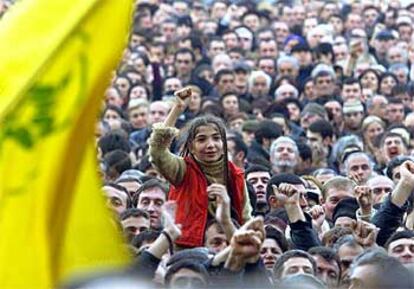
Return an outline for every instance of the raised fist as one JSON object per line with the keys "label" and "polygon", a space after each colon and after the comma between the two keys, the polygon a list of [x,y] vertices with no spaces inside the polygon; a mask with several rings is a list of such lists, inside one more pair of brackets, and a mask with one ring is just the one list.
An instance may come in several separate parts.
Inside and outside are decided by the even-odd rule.
{"label": "raised fist", "polygon": [[362,211],[367,211],[372,209],[373,203],[373,193],[371,189],[367,186],[356,186],[354,189],[355,196],[360,207]]}

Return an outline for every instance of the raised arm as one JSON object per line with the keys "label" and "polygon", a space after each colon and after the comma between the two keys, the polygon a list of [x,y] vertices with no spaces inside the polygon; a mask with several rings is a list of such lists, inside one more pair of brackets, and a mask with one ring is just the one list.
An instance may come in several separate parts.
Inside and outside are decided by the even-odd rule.
{"label": "raised arm", "polygon": [[186,168],[184,160],[180,157],[170,152],[170,147],[173,140],[178,133],[178,131],[175,127],[176,120],[186,107],[186,101],[191,95],[191,89],[184,89],[175,93],[176,97],[175,101],[164,123],[156,124],[153,125],[153,130],[149,142],[149,151],[150,159],[153,164],[168,181],[175,185],[182,182]]}

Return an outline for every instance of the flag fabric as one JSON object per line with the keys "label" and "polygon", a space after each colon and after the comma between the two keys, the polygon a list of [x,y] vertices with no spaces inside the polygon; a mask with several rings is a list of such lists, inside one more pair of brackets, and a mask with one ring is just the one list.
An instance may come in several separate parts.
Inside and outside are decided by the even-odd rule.
{"label": "flag fabric", "polygon": [[112,268],[126,264],[128,255],[120,233],[112,221],[100,188],[93,134],[104,91],[110,81],[112,71],[120,61],[123,50],[126,46],[131,17],[132,0],[26,0],[17,3],[0,21],[0,236],[0,288],[52,288],[71,274]]}

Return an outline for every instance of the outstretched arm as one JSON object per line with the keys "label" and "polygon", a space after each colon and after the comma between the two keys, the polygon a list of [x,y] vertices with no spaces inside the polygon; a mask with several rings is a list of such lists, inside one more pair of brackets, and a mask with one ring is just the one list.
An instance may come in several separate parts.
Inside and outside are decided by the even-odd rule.
{"label": "outstretched arm", "polygon": [[179,184],[183,179],[186,168],[184,160],[170,152],[169,148],[173,140],[178,133],[178,130],[174,127],[177,119],[184,110],[186,106],[186,101],[191,95],[191,89],[184,89],[175,93],[176,97],[175,102],[166,119],[163,123],[153,125],[153,130],[149,142],[149,150],[150,160],[153,164],[168,181],[175,185]]}

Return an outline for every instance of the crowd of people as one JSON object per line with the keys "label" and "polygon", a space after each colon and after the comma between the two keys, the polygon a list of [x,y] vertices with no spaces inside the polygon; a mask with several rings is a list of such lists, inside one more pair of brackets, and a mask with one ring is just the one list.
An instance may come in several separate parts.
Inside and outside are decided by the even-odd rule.
{"label": "crowd of people", "polygon": [[414,2],[394,0],[315,1],[273,0],[254,1],[232,0],[137,1],[130,38],[122,60],[105,95],[105,106],[96,128],[97,148],[108,205],[114,212],[135,260],[129,271],[160,288],[414,288],[414,32]]}

